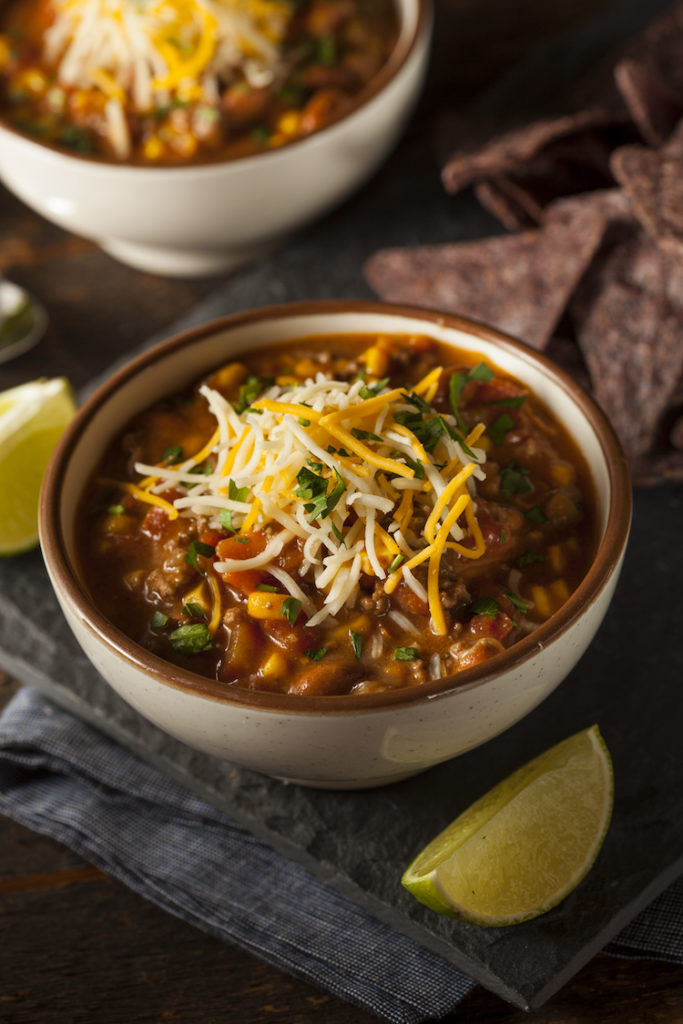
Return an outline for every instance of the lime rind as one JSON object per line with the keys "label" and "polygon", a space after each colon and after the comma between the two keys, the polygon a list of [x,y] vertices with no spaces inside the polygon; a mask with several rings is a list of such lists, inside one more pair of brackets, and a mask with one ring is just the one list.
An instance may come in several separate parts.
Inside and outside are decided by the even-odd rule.
{"label": "lime rind", "polygon": [[48,462],[60,436],[76,410],[76,402],[69,382],[64,378],[36,380],[0,393],[0,492],[3,496],[0,512],[0,556],[16,555],[32,549],[38,545],[37,509],[41,483]]}
{"label": "lime rind", "polygon": [[482,925],[502,926],[533,918],[557,905],[578,885],[590,869],[602,845],[611,819],[613,800],[613,775],[610,754],[596,725],[563,741],[516,771],[459,816],[416,857],[403,875],[402,884],[419,900],[436,911]]}

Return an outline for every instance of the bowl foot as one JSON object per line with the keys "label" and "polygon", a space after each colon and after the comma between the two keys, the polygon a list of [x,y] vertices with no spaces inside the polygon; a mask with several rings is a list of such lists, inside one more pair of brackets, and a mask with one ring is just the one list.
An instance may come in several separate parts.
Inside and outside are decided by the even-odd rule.
{"label": "bowl foot", "polygon": [[177,277],[196,277],[217,275],[237,269],[266,256],[274,249],[277,243],[271,242],[231,249],[199,250],[149,246],[133,242],[114,240],[100,240],[99,244],[102,249],[118,261],[136,269],[164,276]]}

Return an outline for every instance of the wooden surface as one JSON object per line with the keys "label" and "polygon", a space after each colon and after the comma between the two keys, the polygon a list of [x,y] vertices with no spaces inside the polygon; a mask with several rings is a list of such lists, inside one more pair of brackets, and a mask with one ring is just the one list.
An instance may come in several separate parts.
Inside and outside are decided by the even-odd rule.
{"label": "wooden surface", "polygon": [[[171,1024],[257,1024],[280,1021],[290,1024],[369,1024],[375,1018],[202,933],[157,909],[56,843],[0,817],[0,1024],[50,1024],[54,1022],[167,1022]],[[96,370],[179,317],[216,286],[215,280],[169,281],[121,267],[84,240],[75,239],[37,217],[0,187],[0,271],[40,295],[50,312],[50,328],[41,346],[18,360],[0,366],[0,389],[46,373],[63,373],[78,387]],[[479,987],[449,1020],[471,1023],[511,1024],[528,1020],[538,1024],[680,1024],[683,1020],[683,971],[670,965],[598,956],[542,1009],[526,1016]],[[567,0],[550,4],[526,0],[511,5],[501,0],[440,0],[441,25],[455,27],[453,48],[437,44],[431,78],[466,100],[537,42],[551,37],[600,4],[597,0]],[[0,676],[0,709],[21,682]]]}

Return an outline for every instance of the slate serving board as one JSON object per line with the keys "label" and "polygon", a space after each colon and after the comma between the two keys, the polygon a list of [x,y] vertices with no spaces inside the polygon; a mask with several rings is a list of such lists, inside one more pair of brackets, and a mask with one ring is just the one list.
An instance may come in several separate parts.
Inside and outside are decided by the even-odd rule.
{"label": "slate serving board", "polygon": [[[324,792],[283,784],[198,754],[151,726],[118,698],[90,666],[71,637],[52,594],[39,552],[0,562],[0,665],[168,773],[397,929],[408,934],[514,1004],[526,1008],[540,1005],[680,873],[683,863],[683,792],[680,750],[680,688],[683,677],[683,653],[678,620],[683,551],[679,536],[683,510],[683,487],[665,487],[636,493],[633,531],[619,589],[600,633],[576,669],[544,704],[515,727],[479,749],[412,779],[378,790],[353,793]],[[397,883],[408,860],[455,815],[514,768],[562,738],[597,721],[613,755],[616,783],[614,820],[602,851],[586,881],[561,905],[537,920],[506,929],[483,929],[442,918],[416,903]],[[496,233],[499,229],[468,195],[448,198],[441,189],[428,134],[428,119],[417,116],[408,135],[384,170],[343,208],[297,236],[266,261],[235,276],[172,330],[248,307],[302,298],[370,296],[360,270],[364,258],[381,246],[449,241]],[[509,96],[519,87],[519,95],[560,65],[564,76],[572,52],[578,65],[605,43],[639,27],[665,5],[623,0],[530,62],[527,76],[518,70],[510,79]]]}

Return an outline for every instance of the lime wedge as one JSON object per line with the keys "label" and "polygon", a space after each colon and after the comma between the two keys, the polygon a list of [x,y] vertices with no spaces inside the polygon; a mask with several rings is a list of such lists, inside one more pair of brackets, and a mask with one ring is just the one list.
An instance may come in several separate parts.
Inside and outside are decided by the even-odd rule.
{"label": "lime wedge", "polygon": [[38,540],[38,502],[41,483],[50,456],[60,436],[76,409],[74,397],[68,381],[64,378],[36,380],[0,393],[0,520],[0,556],[13,555],[37,546]]}
{"label": "lime wedge", "polygon": [[613,778],[611,757],[596,725],[568,738],[514,772],[461,814],[415,858],[403,875],[402,884],[419,900],[436,911],[482,925],[503,926],[527,920],[546,912],[567,896],[587,874],[603,843],[611,817],[613,801]]}

